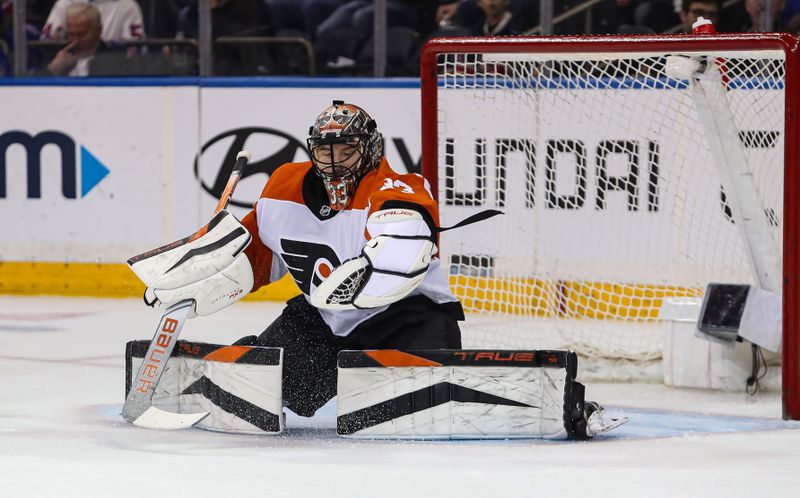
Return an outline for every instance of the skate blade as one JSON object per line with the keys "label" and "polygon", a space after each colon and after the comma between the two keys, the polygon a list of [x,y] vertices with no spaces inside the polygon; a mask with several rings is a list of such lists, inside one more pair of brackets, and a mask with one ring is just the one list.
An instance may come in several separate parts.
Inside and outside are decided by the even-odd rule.
{"label": "skate blade", "polygon": [[603,417],[598,417],[592,421],[592,417],[590,417],[589,424],[589,429],[594,435],[610,431],[623,425],[629,421],[629,417],[611,417],[607,415]]}

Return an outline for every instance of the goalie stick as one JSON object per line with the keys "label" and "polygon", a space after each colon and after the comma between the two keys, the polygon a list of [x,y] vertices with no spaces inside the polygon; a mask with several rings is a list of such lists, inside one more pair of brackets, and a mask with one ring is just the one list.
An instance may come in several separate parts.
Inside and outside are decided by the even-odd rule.
{"label": "goalie stick", "polygon": [[[164,313],[140,367],[126,396],[122,412],[123,418],[137,426],[155,429],[178,429],[191,427],[206,417],[210,412],[183,414],[166,411],[153,406],[152,401],[155,390],[183,326],[194,304],[194,300],[186,300],[175,304]],[[215,216],[227,207],[233,192],[250,157],[250,152],[240,151],[237,155],[235,165],[227,184],[214,211]],[[152,256],[169,250],[197,239],[208,231],[208,224],[191,236],[136,256],[127,261],[129,265]]]}

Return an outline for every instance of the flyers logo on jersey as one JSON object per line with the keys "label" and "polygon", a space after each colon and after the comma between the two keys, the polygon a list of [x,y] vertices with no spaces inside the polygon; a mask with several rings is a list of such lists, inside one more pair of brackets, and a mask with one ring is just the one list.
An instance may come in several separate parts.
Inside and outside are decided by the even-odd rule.
{"label": "flyers logo on jersey", "polygon": [[385,178],[383,182],[384,182],[380,189],[381,191],[385,190],[394,189],[401,189],[402,193],[409,194],[415,194],[414,190],[407,184],[399,180],[394,180],[393,182],[391,178]]}
{"label": "flyers logo on jersey", "polygon": [[327,245],[281,238],[281,257],[299,288],[306,295],[310,295],[312,284],[315,288],[326,278],[330,275],[331,271],[340,265],[341,263],[335,252]]}

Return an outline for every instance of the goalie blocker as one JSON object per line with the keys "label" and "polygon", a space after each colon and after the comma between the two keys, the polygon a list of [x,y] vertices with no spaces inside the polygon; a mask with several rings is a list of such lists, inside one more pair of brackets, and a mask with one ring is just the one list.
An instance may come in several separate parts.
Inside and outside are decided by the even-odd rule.
{"label": "goalie blocker", "polygon": [[338,357],[337,430],[339,435],[355,437],[452,439],[457,438],[526,438],[530,437],[587,439],[625,423],[628,418],[611,416],[597,403],[584,401],[584,386],[575,380],[577,369],[577,355],[568,351],[436,350],[404,352],[393,350],[341,351]]}

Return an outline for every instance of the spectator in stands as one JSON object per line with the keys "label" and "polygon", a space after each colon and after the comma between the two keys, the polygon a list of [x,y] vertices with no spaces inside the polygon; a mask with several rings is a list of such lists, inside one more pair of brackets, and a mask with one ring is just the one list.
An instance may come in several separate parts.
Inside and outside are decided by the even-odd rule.
{"label": "spectator in stands", "polygon": [[174,37],[178,29],[178,23],[180,12],[189,5],[197,2],[197,0],[139,0],[145,22],[147,37],[164,39]]}
{"label": "spectator in stands", "polygon": [[479,36],[502,36],[517,35],[522,33],[531,26],[524,25],[509,9],[509,0],[477,0],[477,4],[484,14],[484,20],[476,25],[472,26],[472,34]]}
{"label": "spectator in stands", "polygon": [[[220,37],[235,36],[264,37],[273,35],[267,4],[262,0],[210,0],[211,10],[212,36],[214,40],[214,75],[237,75],[270,74],[272,68],[265,66],[273,61],[266,59],[270,52],[264,44],[251,44],[241,45],[218,41]],[[182,11],[179,20],[177,38],[198,38],[199,14],[197,1]]]}
{"label": "spectator in stands", "polygon": [[[567,20],[564,25],[556,28],[556,33],[565,34],[564,27],[572,28],[569,34],[606,34],[626,32],[630,34],[644,34],[653,31],[658,32],[668,30],[677,24],[678,20],[673,0],[603,0],[593,5],[590,9]],[[581,6],[586,0],[565,0],[561,12],[555,12],[556,16],[572,8]],[[586,33],[586,20],[590,21],[590,32]],[[589,20],[584,16],[590,13]]]}
{"label": "spectator in stands", "polygon": [[[657,2],[661,0],[603,0],[590,6],[589,10],[584,10],[558,23],[554,24],[553,29],[555,34],[562,35],[587,34],[607,34],[616,33],[619,26],[624,25],[629,26],[642,23],[635,20],[640,8],[644,9],[645,14],[651,2]],[[572,9],[585,5],[585,0],[563,0],[554,3],[554,18]]]}
{"label": "spectator in stands", "polygon": [[82,3],[90,3],[99,13],[102,23],[101,39],[106,42],[118,42],[128,40],[139,40],[145,37],[141,8],[135,0],[92,0],[88,2],[84,0],[57,0],[53,7],[41,32],[41,39],[67,39],[66,24],[66,12],[70,5]]}
{"label": "spectator in stands", "polygon": [[454,21],[462,3],[468,2],[472,0],[461,0],[461,1],[438,5],[435,19],[437,26],[444,26]]}
{"label": "spectator in stands", "polygon": [[[679,18],[674,9],[674,5],[672,0],[640,0],[637,2],[631,1],[632,11],[632,17],[618,17],[618,23],[627,24],[631,22],[635,26],[648,28],[654,32],[663,32],[672,28],[680,22]],[[620,31],[619,26],[617,31]]]}
{"label": "spectator in stands", "polygon": [[683,32],[688,33],[692,33],[692,26],[697,20],[700,17],[711,20],[716,26],[718,22],[722,5],[722,0],[682,0],[681,9],[679,15],[683,28]]}
{"label": "spectator in stands", "polygon": [[62,49],[57,54],[47,66],[45,71],[40,71],[38,75],[66,76],[125,75],[127,66],[125,53],[114,48],[101,40],[102,26],[100,14],[96,7],[87,3],[75,3],[66,7],[65,16],[65,31],[67,35],[68,44]]}
{"label": "spectator in stands", "polygon": [[[471,34],[482,36],[487,33],[483,31],[483,26],[487,19],[487,14],[484,6],[477,0],[462,0],[453,3],[440,5],[436,14],[436,21],[439,29],[434,36],[457,36]],[[513,16],[511,23],[513,31],[517,34],[523,33],[536,25],[538,18],[538,6],[528,0],[507,0],[505,10]],[[485,8],[493,9],[497,7],[489,6]],[[464,28],[465,32],[461,34],[460,30]]]}
{"label": "spectator in stands", "polygon": [[301,32],[309,38],[314,39],[319,25],[339,7],[350,0],[265,0],[269,10],[269,15],[276,33],[287,31]]}
{"label": "spectator in stands", "polygon": [[[389,26],[402,26],[410,28],[422,34],[426,34],[432,31],[436,26],[435,22],[438,8],[442,5],[458,3],[458,0],[387,0],[387,22]],[[316,34],[318,38],[322,33],[344,27],[352,28],[365,36],[371,35],[374,21],[374,0],[350,0],[339,7],[326,19],[318,27]]]}
{"label": "spectator in stands", "polygon": [[[261,0],[210,0],[212,21],[213,39],[222,36],[266,36],[271,34],[267,5]],[[179,22],[179,30],[176,37],[183,38],[198,38],[198,3],[194,2],[181,11]]]}
{"label": "spectator in stands", "polygon": [[302,17],[304,21],[304,29],[309,35],[314,37],[320,25],[338,8],[349,0],[303,0],[302,11]]}
{"label": "spectator in stands", "polygon": [[[761,26],[761,0],[745,0],[745,8],[750,18],[750,27],[749,31],[762,31]],[[777,32],[786,31],[786,27],[783,22],[779,14],[784,6],[784,0],[773,0],[771,4],[772,24],[772,28],[767,31]]]}
{"label": "spectator in stands", "polygon": [[781,14],[781,19],[785,26],[787,31],[796,35],[800,32],[800,0],[786,0],[784,8]]}

